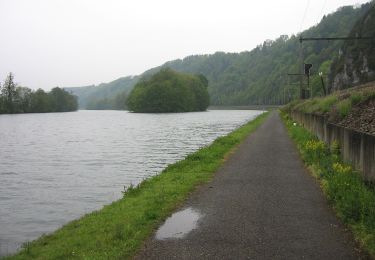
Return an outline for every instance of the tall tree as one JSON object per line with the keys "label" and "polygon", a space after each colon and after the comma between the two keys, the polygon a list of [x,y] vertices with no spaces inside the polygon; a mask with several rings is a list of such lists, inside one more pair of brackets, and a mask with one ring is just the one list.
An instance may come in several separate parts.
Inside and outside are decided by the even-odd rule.
{"label": "tall tree", "polygon": [[1,93],[4,99],[4,103],[5,109],[7,113],[14,113],[15,111],[15,103],[17,94],[16,89],[16,85],[14,82],[14,77],[13,73],[10,72],[5,80]]}
{"label": "tall tree", "polygon": [[4,99],[2,93],[2,87],[0,82],[0,114],[5,113],[4,103]]}

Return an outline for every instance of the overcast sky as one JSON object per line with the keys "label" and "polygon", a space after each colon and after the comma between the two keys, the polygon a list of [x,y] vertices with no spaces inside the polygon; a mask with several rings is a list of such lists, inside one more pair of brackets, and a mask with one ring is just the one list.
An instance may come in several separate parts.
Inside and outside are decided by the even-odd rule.
{"label": "overcast sky", "polygon": [[295,34],[319,22],[323,15],[332,12],[342,5],[352,5],[369,2],[365,0],[265,0],[261,1],[245,0],[88,0],[0,0],[0,77],[1,83],[10,71],[14,73],[16,82],[35,89],[40,87],[47,90],[55,86],[80,86],[108,82],[123,76],[139,74],[148,69],[160,65],[164,62],[194,54],[209,54],[217,51],[232,52],[239,52],[252,49],[267,39],[274,39],[283,34]]}

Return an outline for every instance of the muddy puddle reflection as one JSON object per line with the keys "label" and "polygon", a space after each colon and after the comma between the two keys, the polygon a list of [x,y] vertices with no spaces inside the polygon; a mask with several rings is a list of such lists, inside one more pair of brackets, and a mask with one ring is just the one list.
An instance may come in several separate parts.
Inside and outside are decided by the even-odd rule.
{"label": "muddy puddle reflection", "polygon": [[182,238],[197,227],[199,219],[204,216],[200,212],[192,208],[188,208],[181,211],[175,213],[165,221],[165,222],[158,230],[156,234],[156,239],[160,240],[169,239],[175,239]]}

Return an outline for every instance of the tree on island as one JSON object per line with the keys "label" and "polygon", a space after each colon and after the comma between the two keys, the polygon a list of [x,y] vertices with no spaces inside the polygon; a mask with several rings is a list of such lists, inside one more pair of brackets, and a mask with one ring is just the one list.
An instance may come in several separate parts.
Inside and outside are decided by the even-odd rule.
{"label": "tree on island", "polygon": [[207,90],[208,84],[208,80],[202,75],[194,75],[177,72],[169,68],[165,68],[150,77],[144,78],[137,83],[127,99],[127,104],[130,111],[144,113],[157,113],[180,112],[205,111],[209,104],[209,95]]}

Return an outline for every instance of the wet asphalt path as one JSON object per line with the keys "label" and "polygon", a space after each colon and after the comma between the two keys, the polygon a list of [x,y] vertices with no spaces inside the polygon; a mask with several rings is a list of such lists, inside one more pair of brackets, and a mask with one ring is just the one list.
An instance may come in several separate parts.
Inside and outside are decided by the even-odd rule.
{"label": "wet asphalt path", "polygon": [[198,227],[182,238],[176,239],[157,240],[154,235],[146,243],[135,259],[359,259],[360,257],[351,236],[338,221],[329,207],[317,183],[304,167],[294,145],[288,136],[279,116],[276,112],[272,112],[264,124],[246,139],[218,172],[212,182],[201,187],[191,195],[181,209],[191,207],[199,211],[203,216],[198,223]]}

